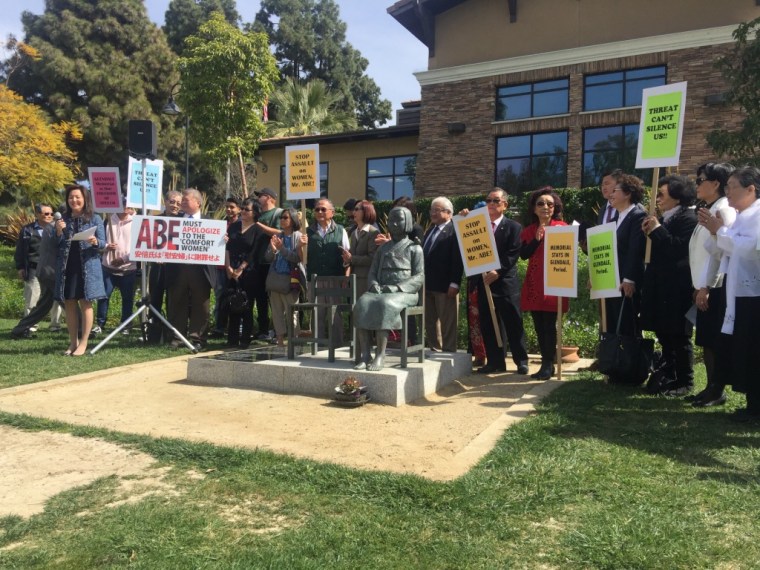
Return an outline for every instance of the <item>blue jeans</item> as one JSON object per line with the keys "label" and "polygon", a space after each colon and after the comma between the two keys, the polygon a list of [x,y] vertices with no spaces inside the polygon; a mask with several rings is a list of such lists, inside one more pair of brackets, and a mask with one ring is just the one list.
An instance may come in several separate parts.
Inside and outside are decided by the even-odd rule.
{"label": "blue jeans", "polygon": [[134,294],[137,271],[129,272],[123,275],[119,275],[113,274],[104,267],[103,270],[103,280],[106,294],[106,298],[97,302],[97,310],[96,319],[98,327],[104,327],[107,319],[110,298],[115,288],[119,289],[122,299],[121,322],[125,321],[131,316],[134,303]]}

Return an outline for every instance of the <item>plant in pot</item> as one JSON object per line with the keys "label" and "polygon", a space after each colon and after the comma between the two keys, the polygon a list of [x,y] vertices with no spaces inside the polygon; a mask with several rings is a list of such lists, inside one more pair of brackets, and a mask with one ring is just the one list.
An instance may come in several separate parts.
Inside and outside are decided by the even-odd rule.
{"label": "plant in pot", "polygon": [[360,405],[366,403],[369,399],[369,395],[366,387],[361,385],[361,383],[357,378],[350,376],[338,385],[335,388],[335,397],[336,401],[355,405]]}

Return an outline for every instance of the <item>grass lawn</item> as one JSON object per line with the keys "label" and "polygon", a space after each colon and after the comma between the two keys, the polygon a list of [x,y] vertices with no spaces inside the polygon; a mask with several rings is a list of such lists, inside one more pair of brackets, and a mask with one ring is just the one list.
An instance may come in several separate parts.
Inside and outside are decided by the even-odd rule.
{"label": "grass lawn", "polygon": [[[0,388],[8,387],[142,362],[187,354],[189,351],[170,349],[166,346],[147,346],[138,340],[138,335],[136,330],[128,337],[117,335],[93,356],[88,355],[80,358],[66,358],[61,355],[68,346],[68,334],[64,330],[53,334],[47,330],[48,322],[44,320],[39,326],[39,330],[35,339],[27,340],[10,340],[9,332],[18,320],[0,319]],[[224,348],[224,339],[211,339],[208,345],[209,351]],[[94,348],[106,335],[100,335],[97,339],[89,343],[88,350]]]}
{"label": "grass lawn", "polygon": [[[453,568],[689,568],[757,568],[760,557],[759,427],[733,424],[722,410],[695,410],[678,401],[645,396],[635,389],[606,385],[590,374],[560,387],[539,405],[539,413],[509,429],[492,452],[469,474],[451,483],[435,483],[416,477],[367,472],[254,451],[130,435],[67,425],[31,417],[0,413],[0,423],[28,430],[52,429],[86,437],[97,436],[151,454],[170,470],[168,477],[179,495],[165,494],[111,508],[117,483],[112,476],[61,494],[50,500],[44,513],[27,520],[12,516],[0,520],[0,568]],[[61,369],[50,354],[18,369]],[[113,365],[125,348],[116,348],[100,353]],[[130,349],[129,357],[151,358],[147,349]],[[357,445],[372,445],[372,434],[357,434]],[[732,394],[729,407],[739,406],[740,397]],[[203,478],[189,477],[188,472],[204,474]]]}

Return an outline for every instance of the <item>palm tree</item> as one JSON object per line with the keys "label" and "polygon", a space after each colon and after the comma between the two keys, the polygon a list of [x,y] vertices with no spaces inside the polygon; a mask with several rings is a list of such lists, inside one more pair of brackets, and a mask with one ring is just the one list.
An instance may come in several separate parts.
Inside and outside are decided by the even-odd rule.
{"label": "palm tree", "polygon": [[269,136],[277,138],[306,135],[336,133],[356,129],[358,123],[353,115],[333,108],[341,97],[330,91],[322,80],[315,79],[302,84],[296,79],[287,78],[284,84],[270,97],[275,109],[276,120],[270,120],[267,124]]}

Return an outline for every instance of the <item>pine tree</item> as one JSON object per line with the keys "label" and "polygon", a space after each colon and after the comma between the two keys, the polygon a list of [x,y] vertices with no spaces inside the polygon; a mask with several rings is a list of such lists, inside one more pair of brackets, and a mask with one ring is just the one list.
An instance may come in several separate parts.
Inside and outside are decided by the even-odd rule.
{"label": "pine tree", "polygon": [[159,154],[163,155],[171,148],[180,150],[183,143],[182,133],[174,130],[170,117],[160,114],[177,79],[174,55],[169,48],[162,32],[149,20],[143,0],[47,0],[45,12],[40,16],[25,11],[22,16],[26,43],[34,48],[41,56],[15,72],[11,86],[27,100],[41,106],[57,121],[73,122],[81,126],[84,139],[75,148],[82,166],[126,166],[128,141],[128,121],[132,119],[150,119],[159,126]]}
{"label": "pine tree", "polygon": [[341,95],[337,106],[341,110],[355,114],[357,122],[361,127],[372,128],[386,123],[391,117],[391,103],[381,98],[380,89],[372,79],[365,74],[369,62],[346,40],[346,25],[340,18],[339,8],[334,0],[262,0],[260,9],[255,18],[254,29],[261,29],[268,34],[283,76],[301,80],[322,79],[331,91]]}
{"label": "pine tree", "polygon": [[208,20],[213,12],[218,11],[223,13],[227,22],[234,26],[238,26],[240,19],[235,0],[171,0],[165,15],[165,24],[163,28],[169,45],[176,54],[183,55],[185,46],[184,42],[187,37],[197,34],[200,26]]}

